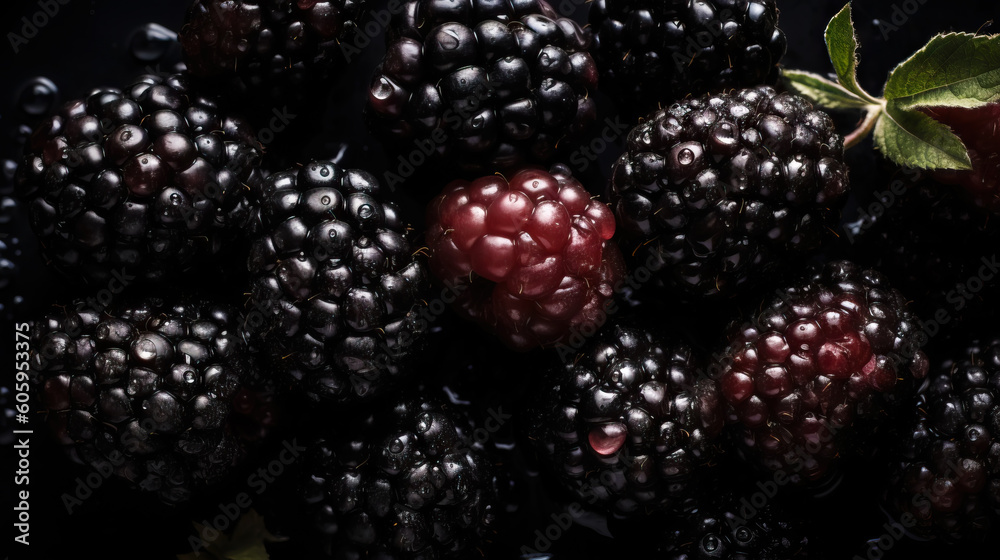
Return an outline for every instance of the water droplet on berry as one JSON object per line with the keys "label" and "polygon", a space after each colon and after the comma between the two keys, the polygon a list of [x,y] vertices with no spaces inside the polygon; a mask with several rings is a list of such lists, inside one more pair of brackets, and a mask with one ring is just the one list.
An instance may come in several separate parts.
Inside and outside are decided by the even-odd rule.
{"label": "water droplet on berry", "polygon": [[703,541],[703,546],[704,550],[710,553],[715,551],[719,549],[721,544],[718,538],[714,535],[710,535],[705,537]]}
{"label": "water droplet on berry", "polygon": [[19,95],[19,105],[22,110],[30,115],[43,115],[51,111],[57,102],[58,94],[58,88],[52,81],[44,77],[37,77],[30,80],[23,86]]}
{"label": "water droplet on berry", "polygon": [[196,376],[194,370],[186,370],[183,377],[184,378],[184,382],[188,384],[192,384],[192,385],[196,383]]}
{"label": "water droplet on berry", "polygon": [[321,198],[321,204],[325,206],[330,204],[332,199],[328,196],[324,196],[322,197]]}
{"label": "water droplet on berry", "polygon": [[373,97],[379,100],[386,100],[392,95],[393,91],[392,83],[385,77],[380,77],[377,84],[373,87],[371,92]]}
{"label": "water droplet on berry", "polygon": [[242,52],[246,52],[249,48],[249,43],[247,39],[242,39],[238,42],[237,46],[237,50],[242,53]]}
{"label": "water droplet on berry", "polygon": [[397,438],[391,443],[389,448],[392,453],[400,453],[404,448],[404,444],[401,439]]}
{"label": "water droplet on berry", "polygon": [[430,415],[425,412],[420,415],[417,420],[416,429],[419,433],[423,433],[427,431],[432,427],[433,421]]}
{"label": "water droplet on berry", "polygon": [[364,204],[359,207],[358,212],[359,216],[364,219],[370,218],[374,215],[375,211],[371,205],[367,204]]}
{"label": "water droplet on berry", "polygon": [[598,426],[592,429],[588,436],[589,443],[596,453],[606,456],[611,455],[619,451],[622,447],[626,438],[626,429],[624,425],[620,423],[612,423]]}
{"label": "water droplet on berry", "polygon": [[[330,169],[325,166],[320,169],[319,174],[323,177],[328,177],[330,174]],[[323,199],[326,200],[326,198]]]}
{"label": "water droplet on berry", "polygon": [[685,148],[678,153],[678,161],[683,165],[690,165],[695,160],[695,155],[693,151],[689,149]]}
{"label": "water droplet on berry", "polygon": [[177,41],[178,37],[176,33],[165,27],[155,23],[148,23],[136,29],[129,40],[129,48],[132,55],[138,60],[144,62],[152,62],[161,59]]}

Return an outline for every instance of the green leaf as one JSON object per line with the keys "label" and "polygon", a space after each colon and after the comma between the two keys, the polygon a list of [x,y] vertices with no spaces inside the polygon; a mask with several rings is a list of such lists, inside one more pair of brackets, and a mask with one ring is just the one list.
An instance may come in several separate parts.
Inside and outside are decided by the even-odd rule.
{"label": "green leaf", "polygon": [[[217,538],[207,545],[203,554],[190,554],[178,555],[178,560],[269,560],[269,555],[264,545],[268,542],[281,542],[288,539],[273,535],[267,529],[263,518],[254,510],[248,510],[239,520],[236,526],[230,535],[220,533]],[[199,535],[203,534],[204,527],[194,522],[195,528]]]}
{"label": "green leaf", "polygon": [[809,99],[821,107],[832,109],[852,109],[869,107],[870,103],[858,96],[841,85],[816,74],[802,71],[782,69],[782,75],[787,85],[797,93]]}
{"label": "green leaf", "polygon": [[1000,35],[981,36],[965,33],[950,33],[933,37],[926,46],[895,68],[889,76],[885,90],[885,98],[904,108],[943,106],[972,108],[1000,100]]}
{"label": "green leaf", "polygon": [[877,101],[861,88],[857,81],[856,72],[858,61],[856,54],[858,46],[852,18],[851,4],[849,2],[840,12],[831,19],[825,31],[825,39],[830,57],[837,75],[841,84],[849,91],[872,104]]}
{"label": "green leaf", "polygon": [[972,166],[966,147],[958,137],[946,126],[919,112],[903,110],[890,101],[885,107],[875,127],[875,142],[884,155],[898,164],[904,166],[922,169],[937,169],[970,170]]}

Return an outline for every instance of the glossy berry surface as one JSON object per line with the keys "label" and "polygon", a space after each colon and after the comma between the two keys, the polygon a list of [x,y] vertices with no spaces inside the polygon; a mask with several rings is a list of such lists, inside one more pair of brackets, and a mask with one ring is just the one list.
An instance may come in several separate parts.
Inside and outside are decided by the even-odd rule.
{"label": "glossy berry surface", "polygon": [[638,325],[612,324],[576,354],[564,355],[565,364],[545,374],[528,415],[528,435],[545,462],[566,486],[589,505],[607,508],[616,515],[629,516],[667,508],[677,508],[695,493],[697,481],[717,453],[724,418],[721,398],[715,384],[704,373],[704,364],[690,347],[682,343],[671,342]]}
{"label": "glossy berry surface", "polygon": [[762,280],[768,273],[780,271],[788,262],[818,249],[836,221],[836,205],[849,186],[843,155],[843,143],[830,117],[802,98],[763,87],[685,100],[650,116],[629,133],[625,152],[614,166],[612,181],[612,202],[622,234],[623,252],[631,256],[634,265],[654,270],[665,284],[695,297],[732,296]]}
{"label": "glossy berry surface", "polygon": [[235,96],[263,96],[270,101],[299,105],[313,89],[320,88],[347,63],[346,51],[340,44],[352,45],[357,34],[359,19],[365,8],[365,0],[335,0],[331,1],[299,0],[197,0],[188,8],[185,24],[180,33],[186,65],[194,75],[211,78],[228,87]]}
{"label": "glossy berry surface", "polygon": [[864,436],[864,423],[879,420],[894,405],[927,373],[928,362],[919,345],[927,339],[920,331],[919,321],[907,310],[906,300],[875,271],[863,270],[848,261],[832,262],[806,279],[778,292],[778,297],[766,303],[759,315],[746,323],[734,323],[728,345],[720,360],[717,378],[741,449],[771,471],[784,470],[796,481],[818,480],[827,474],[838,455],[848,452],[847,443],[854,436]]}
{"label": "glossy berry surface", "polygon": [[542,0],[503,2],[484,0],[457,2],[446,0],[410,0],[394,23],[386,54],[371,83],[368,106],[374,133],[410,152],[415,146],[468,172],[507,170],[525,163],[545,163],[553,159],[559,142],[568,142],[584,132],[596,121],[596,104],[588,95],[597,88],[597,69],[588,51],[591,34],[570,19],[560,17]]}
{"label": "glossy berry surface", "polygon": [[374,176],[361,170],[344,169],[330,161],[314,161],[300,168],[273,174],[262,185],[262,200],[255,221],[258,231],[252,242],[248,266],[252,275],[246,329],[271,359],[273,367],[291,377],[311,399],[339,401],[370,397],[386,386],[395,383],[406,373],[408,360],[420,350],[428,322],[422,314],[429,282],[426,266],[413,245],[411,231]]}
{"label": "glossy berry surface", "polygon": [[483,538],[488,535],[498,507],[493,479],[493,464],[480,443],[473,441],[471,428],[445,406],[423,395],[412,398],[390,400],[350,420],[342,431],[333,427],[324,431],[329,435],[312,443],[305,459],[302,494],[314,527],[320,533],[327,555],[337,558],[383,558],[387,559],[468,558],[475,556]]}
{"label": "glossy berry surface", "polygon": [[106,476],[119,476],[143,491],[155,493],[165,503],[185,502],[206,485],[222,480],[245,455],[244,443],[232,429],[239,416],[237,401],[247,387],[262,382],[239,331],[239,317],[226,307],[194,300],[169,301],[153,297],[97,311],[82,300],[40,319],[31,326],[32,373],[38,385],[40,399],[58,439],[76,458]]}
{"label": "glossy berry surface", "polygon": [[748,515],[748,510],[737,496],[705,497],[697,508],[671,524],[674,528],[668,531],[659,551],[665,560],[786,560],[811,558],[808,539],[801,523],[796,523],[788,513],[779,510],[776,506],[766,505],[759,510],[750,510],[754,515]]}
{"label": "glossy berry surface", "polygon": [[915,420],[903,437],[899,449],[902,459],[897,463],[890,489],[890,504],[897,513],[909,513],[916,521],[916,530],[926,535],[940,536],[953,540],[969,539],[981,541],[994,532],[1000,522],[1000,338],[971,343],[954,359],[944,360],[934,371],[914,406]]}
{"label": "glossy berry surface", "polygon": [[1000,102],[973,109],[942,107],[934,108],[927,111],[932,118],[948,126],[963,142],[968,150],[973,169],[967,171],[939,171],[934,174],[942,182],[963,187],[967,195],[977,204],[994,213],[1000,213]]}
{"label": "glossy berry surface", "polygon": [[249,222],[251,197],[247,185],[254,185],[260,155],[256,139],[243,120],[225,114],[214,99],[200,96],[182,73],[168,77],[145,75],[123,90],[109,88],[95,89],[84,99],[69,102],[34,131],[26,147],[26,154],[16,176],[16,187],[29,212],[32,225],[51,264],[71,278],[100,283],[132,274],[154,282],[177,278],[182,272],[209,266],[228,254],[240,232]]}
{"label": "glossy berry surface", "polygon": [[622,111],[642,113],[652,111],[687,96],[766,84],[773,85],[778,79],[778,64],[785,52],[787,43],[784,33],[777,27],[778,9],[774,0],[596,0],[591,6],[590,23],[595,32],[592,49],[599,66],[602,82],[620,104]]}
{"label": "glossy berry surface", "polygon": [[610,241],[615,231],[615,218],[604,203],[592,198],[562,165],[547,172],[535,169],[520,170],[507,181],[501,174],[452,183],[429,205],[427,239],[432,274],[454,293],[458,312],[491,330],[512,348],[522,350],[553,344],[586,325],[600,322],[624,270],[618,248]]}

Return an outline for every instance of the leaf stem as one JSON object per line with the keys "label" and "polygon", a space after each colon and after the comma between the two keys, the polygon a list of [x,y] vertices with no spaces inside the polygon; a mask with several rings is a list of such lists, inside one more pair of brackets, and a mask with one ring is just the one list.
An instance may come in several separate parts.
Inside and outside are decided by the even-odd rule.
{"label": "leaf stem", "polygon": [[844,145],[845,149],[851,148],[859,143],[872,132],[882,113],[885,105],[881,103],[877,105],[869,105],[866,116],[861,125],[844,138]]}

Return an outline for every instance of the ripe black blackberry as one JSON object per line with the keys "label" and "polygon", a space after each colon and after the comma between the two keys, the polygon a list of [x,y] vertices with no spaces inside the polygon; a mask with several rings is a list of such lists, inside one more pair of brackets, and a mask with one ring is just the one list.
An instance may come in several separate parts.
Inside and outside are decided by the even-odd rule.
{"label": "ripe black blackberry", "polygon": [[194,75],[209,78],[224,86],[237,103],[242,98],[249,112],[261,107],[260,98],[264,96],[268,113],[257,116],[271,118],[270,108],[283,106],[303,107],[306,100],[316,98],[350,59],[346,55],[345,46],[351,45],[357,35],[359,19],[365,9],[366,0],[196,0],[188,9],[180,36],[186,65]]}
{"label": "ripe black blackberry", "polygon": [[568,488],[589,504],[602,506],[623,517],[650,510],[677,508],[695,490],[699,470],[712,461],[724,418],[721,399],[714,382],[703,375],[702,363],[684,343],[667,343],[640,326],[612,324],[576,355],[564,355],[565,364],[546,375],[529,412],[528,433],[543,459]]}
{"label": "ripe black blackberry", "polygon": [[903,433],[890,486],[889,501],[896,514],[909,513],[916,521],[915,531],[929,536],[936,535],[952,540],[983,540],[995,534],[1000,522],[1000,337],[973,342],[953,359],[943,361],[922,390],[913,408],[914,418],[907,431]]}
{"label": "ripe black blackberry", "polygon": [[108,476],[115,475],[171,504],[186,501],[200,488],[223,479],[244,456],[244,443],[232,429],[238,414],[234,406],[260,378],[239,331],[239,317],[229,308],[203,301],[149,298],[117,305],[99,312],[80,300],[32,324],[31,372],[39,387],[39,395],[57,437],[76,459]]}
{"label": "ripe black blackberry", "polygon": [[123,90],[108,88],[95,89],[84,99],[70,102],[35,131],[27,145],[25,158],[17,173],[17,190],[25,202],[45,254],[54,267],[71,277],[102,285],[119,275],[157,281],[175,278],[194,267],[213,265],[228,254],[250,217],[249,188],[257,176],[258,143],[244,122],[221,111],[217,102],[194,91],[183,74],[166,77],[145,75]]}
{"label": "ripe black blackberry", "polygon": [[302,493],[314,526],[322,536],[326,554],[338,558],[383,558],[387,559],[469,558],[474,556],[481,541],[489,534],[497,506],[492,470],[493,462],[481,445],[473,440],[470,428],[446,406],[422,394],[416,396],[386,401],[344,422],[333,422],[322,430],[325,436],[312,443],[305,459]]}
{"label": "ripe black blackberry", "polygon": [[[930,319],[943,310],[949,311],[947,328],[954,328],[956,323],[991,311],[993,307],[993,290],[983,290],[979,270],[989,274],[998,266],[989,251],[982,249],[1000,242],[1000,226],[988,212],[969,203],[958,189],[940,183],[917,170],[892,167],[890,172],[879,172],[874,192],[858,193],[858,215],[849,217],[845,229],[848,233],[841,239],[850,243],[850,252],[859,263],[880,270],[904,293],[913,300],[913,309],[921,316]],[[973,290],[968,286],[971,278]]]}
{"label": "ripe black blackberry", "polygon": [[246,329],[255,340],[262,342],[274,368],[290,375],[311,399],[345,400],[369,397],[400,380],[414,354],[420,350],[429,322],[426,315],[429,280],[424,260],[412,244],[412,233],[395,204],[387,200],[376,178],[365,171],[342,168],[329,161],[315,161],[296,170],[274,173],[262,185],[262,199],[255,223],[259,231],[252,242],[249,267],[251,282]]}
{"label": "ripe black blackberry", "polygon": [[558,144],[564,145],[588,129],[596,119],[596,105],[588,94],[597,88],[597,69],[588,51],[590,33],[571,20],[559,17],[544,0],[492,1],[410,0],[391,28],[387,53],[372,82],[368,104],[371,126],[378,135],[409,153],[416,147],[432,157],[444,159],[468,172],[505,170],[526,162],[545,163],[553,158]]}
{"label": "ripe black blackberry", "polygon": [[654,114],[629,132],[626,151],[613,168],[612,199],[622,234],[623,252],[636,265],[655,271],[661,281],[694,297],[731,296],[752,286],[793,259],[799,259],[817,249],[837,221],[836,204],[848,188],[847,170],[843,160],[843,143],[828,115],[814,109],[805,99],[764,86],[686,100]]}
{"label": "ripe black blackberry", "polygon": [[738,498],[730,496],[708,498],[695,509],[670,525],[674,528],[668,532],[659,549],[661,559],[670,560],[788,560],[798,558],[809,558],[808,541],[800,524],[795,522],[771,505],[748,512]]}
{"label": "ripe black blackberry", "polygon": [[784,471],[793,483],[823,480],[841,455],[858,454],[869,455],[883,423],[916,388],[917,381],[927,374],[928,362],[920,346],[928,340],[917,318],[908,310],[905,298],[876,271],[864,270],[848,261],[829,263],[791,286],[778,290],[777,297],[763,304],[761,312],[748,323],[735,322],[730,330],[728,347],[719,355],[716,374],[726,405],[726,414],[742,452],[754,463],[770,471]]}
{"label": "ripe black blackberry", "polygon": [[779,75],[778,64],[785,52],[787,42],[783,32],[777,27],[778,11],[775,0],[596,0],[592,5],[589,17],[591,26],[595,31],[592,51],[600,69],[602,82],[619,103],[623,111],[641,115],[689,95],[697,96],[710,92],[720,92],[736,88],[775,84]]}

